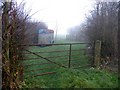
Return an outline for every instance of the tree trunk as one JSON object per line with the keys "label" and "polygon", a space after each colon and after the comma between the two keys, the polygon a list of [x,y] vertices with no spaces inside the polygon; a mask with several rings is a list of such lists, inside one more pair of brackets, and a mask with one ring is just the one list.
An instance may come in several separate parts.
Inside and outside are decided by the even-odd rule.
{"label": "tree trunk", "polygon": [[118,38],[117,36],[118,42],[118,63],[120,63],[120,2],[119,0],[118,11],[118,36],[117,34]]}

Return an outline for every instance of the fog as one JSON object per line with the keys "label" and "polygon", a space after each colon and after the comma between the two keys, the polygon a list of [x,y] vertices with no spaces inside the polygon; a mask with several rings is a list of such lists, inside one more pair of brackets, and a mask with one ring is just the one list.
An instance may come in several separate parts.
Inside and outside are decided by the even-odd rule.
{"label": "fog", "polygon": [[[41,21],[45,22],[48,26],[49,29],[53,29],[58,34],[66,35],[68,29],[77,25],[80,25],[85,19],[85,14],[86,16],[93,7],[94,0],[24,0],[26,3],[26,8],[27,10],[31,9],[30,15],[31,13],[31,16],[34,12],[35,14],[32,16],[33,20]],[[22,0],[16,0],[19,2]],[[35,13],[36,11],[37,13]]]}

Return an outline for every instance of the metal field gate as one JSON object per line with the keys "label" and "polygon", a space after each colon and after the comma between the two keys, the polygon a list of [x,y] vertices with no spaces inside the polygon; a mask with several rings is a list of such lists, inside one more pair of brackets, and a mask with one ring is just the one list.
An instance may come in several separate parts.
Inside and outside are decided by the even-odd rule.
{"label": "metal field gate", "polygon": [[[24,53],[25,57],[23,60],[24,70],[24,75],[31,76],[29,77],[34,77],[39,76],[52,74],[57,73],[57,70],[61,68],[68,68],[77,69],[83,67],[88,67],[92,65],[92,55],[90,51],[92,51],[91,47],[88,48],[89,43],[65,43],[61,44],[51,44],[35,45],[29,45],[29,50],[28,48]],[[28,46],[28,45],[24,45],[24,46]]]}

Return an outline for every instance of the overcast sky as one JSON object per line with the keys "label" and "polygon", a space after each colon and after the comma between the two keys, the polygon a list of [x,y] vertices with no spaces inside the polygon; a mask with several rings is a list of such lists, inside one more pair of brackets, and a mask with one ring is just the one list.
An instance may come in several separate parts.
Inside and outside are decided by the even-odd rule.
{"label": "overcast sky", "polygon": [[[31,14],[36,13],[34,12],[38,12],[31,17],[34,18],[36,20],[45,22],[48,26],[48,28],[56,30],[57,29],[58,29],[58,33],[65,34],[67,29],[74,26],[78,25],[83,22],[85,18],[85,14],[87,15],[90,10],[92,10],[93,5],[94,1],[93,3],[94,0],[24,0],[26,3],[26,9],[28,10],[32,9]],[[23,0],[18,0],[16,1],[20,2]]]}

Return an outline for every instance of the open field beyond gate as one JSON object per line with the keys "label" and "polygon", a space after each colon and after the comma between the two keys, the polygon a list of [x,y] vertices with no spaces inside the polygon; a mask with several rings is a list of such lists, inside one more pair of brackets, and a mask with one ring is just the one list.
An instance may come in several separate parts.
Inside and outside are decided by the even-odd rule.
{"label": "open field beyond gate", "polygon": [[86,53],[86,48],[85,44],[77,44],[79,43],[75,44],[76,43],[72,44],[57,44],[50,46],[30,46],[29,51],[28,51],[25,53],[26,57],[25,61],[24,59],[25,74],[30,76],[34,75],[32,76],[38,76],[46,74],[50,74],[55,73],[57,69],[62,67],[63,68],[78,68],[86,66],[90,66],[90,62],[91,62],[88,58],[87,54]]}

